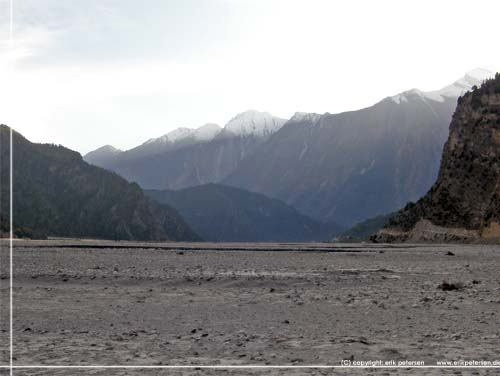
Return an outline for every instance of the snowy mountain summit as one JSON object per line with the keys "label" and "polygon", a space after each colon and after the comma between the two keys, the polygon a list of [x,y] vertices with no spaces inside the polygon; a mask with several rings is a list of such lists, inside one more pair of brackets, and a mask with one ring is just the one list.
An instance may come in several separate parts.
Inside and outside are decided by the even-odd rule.
{"label": "snowy mountain summit", "polygon": [[144,188],[151,189],[180,189],[208,183],[219,182],[233,172],[244,158],[252,153],[261,145],[269,140],[269,136],[280,129],[286,121],[265,112],[251,110],[242,113],[231,119],[223,129],[217,124],[209,123],[195,129],[183,127],[171,131],[160,137],[151,139],[134,148],[109,157],[98,154],[96,158],[92,158],[92,153],[86,154],[85,159],[95,165],[114,171],[129,180],[137,182]]}
{"label": "snowy mountain summit", "polygon": [[320,119],[322,115],[321,114],[313,113],[300,112],[296,112],[292,117],[290,120],[291,121],[299,122],[306,121],[315,123],[316,122]]}
{"label": "snowy mountain summit", "polygon": [[274,116],[266,112],[261,112],[253,110],[249,110],[239,114],[229,121],[225,127],[225,131],[229,131],[238,136],[246,136],[250,135],[257,136],[267,136],[277,131],[282,127],[286,120]]}
{"label": "snowy mountain summit", "polygon": [[183,127],[178,128],[158,138],[153,138],[145,142],[145,144],[161,144],[174,143],[190,139],[194,141],[210,141],[223,129],[216,124],[208,123],[198,128],[194,129]]}
{"label": "snowy mountain summit", "polygon": [[[247,136],[251,135],[259,137],[267,136],[277,131],[282,127],[286,120],[274,116],[266,112],[261,112],[253,110],[249,110],[239,114],[230,120],[223,129],[230,132],[229,134],[235,136]],[[196,129],[182,127],[178,128],[160,137],[150,139],[143,144],[143,146],[150,145],[155,145],[159,147],[162,145],[180,143],[184,144],[192,142],[210,142],[223,130],[219,125],[212,123],[208,123]]]}
{"label": "snowy mountain summit", "polygon": [[212,123],[208,123],[194,130],[193,134],[194,138],[198,141],[210,141],[216,137],[220,132],[222,129],[219,125]]}
{"label": "snowy mountain summit", "polygon": [[453,83],[439,90],[426,92],[415,89],[409,90],[389,98],[396,103],[406,102],[413,97],[419,97],[423,99],[431,100],[441,102],[445,101],[446,98],[457,98],[473,88],[473,86],[480,86],[484,80],[494,77],[495,73],[485,69],[477,68],[466,73],[465,76],[459,79]]}

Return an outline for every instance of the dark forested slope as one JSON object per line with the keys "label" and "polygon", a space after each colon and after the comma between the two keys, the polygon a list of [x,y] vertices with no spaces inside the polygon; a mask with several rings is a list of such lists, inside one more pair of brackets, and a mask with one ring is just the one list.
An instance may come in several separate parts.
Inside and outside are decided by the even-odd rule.
{"label": "dark forested slope", "polygon": [[[14,222],[17,227],[52,236],[81,237],[89,237],[113,239],[148,240],[194,240],[198,238],[175,210],[167,206],[161,205],[146,197],[138,185],[127,181],[116,174],[85,163],[79,154],[62,146],[32,143],[15,131],[13,137],[13,180]],[[0,125],[0,169],[1,213],[9,213],[9,164],[10,160],[9,127]]]}

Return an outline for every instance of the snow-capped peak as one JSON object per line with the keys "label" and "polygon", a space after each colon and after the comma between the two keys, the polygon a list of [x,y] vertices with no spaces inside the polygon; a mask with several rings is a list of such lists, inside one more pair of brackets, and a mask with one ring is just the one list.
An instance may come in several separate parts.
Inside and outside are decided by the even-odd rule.
{"label": "snow-capped peak", "polygon": [[249,110],[239,114],[230,120],[225,126],[225,130],[229,131],[236,135],[243,136],[249,135],[262,136],[270,135],[280,129],[287,120],[273,116],[267,112],[261,112],[253,110]]}
{"label": "snow-capped peak", "polygon": [[189,137],[193,130],[184,127],[180,127],[160,137],[156,138],[152,138],[145,142],[144,144],[161,144],[172,143],[188,137]]}
{"label": "snow-capped peak", "polygon": [[398,104],[402,102],[408,102],[408,100],[412,97],[424,97],[425,93],[416,88],[413,88],[413,89],[403,92],[394,96],[390,97],[391,100]]}
{"label": "snow-capped peak", "polygon": [[209,141],[213,139],[222,129],[219,125],[212,123],[208,123],[198,128],[194,131],[194,136],[196,140],[201,141]]}
{"label": "snow-capped peak", "polygon": [[289,121],[301,122],[304,121],[309,121],[314,123],[318,121],[321,117],[322,115],[316,113],[296,112]]}
{"label": "snow-capped peak", "polygon": [[465,80],[469,82],[469,83],[476,84],[477,81],[482,82],[487,79],[494,77],[495,73],[486,69],[481,68],[477,68],[467,72],[463,78]]}
{"label": "snow-capped peak", "polygon": [[389,98],[396,103],[407,102],[411,95],[416,95],[424,99],[442,102],[447,98],[457,98],[466,92],[472,89],[473,85],[480,86],[483,81],[489,78],[494,77],[494,73],[485,69],[478,68],[467,72],[464,76],[453,83],[439,90],[426,92],[423,92],[417,89],[413,89],[391,97]]}
{"label": "snow-capped peak", "polygon": [[[225,127],[231,134],[239,136],[242,135],[250,135],[263,136],[271,134],[277,131],[287,120],[275,117],[266,112],[261,112],[253,110],[249,110],[238,115],[229,121]],[[208,123],[196,129],[184,127],[178,128],[160,137],[150,139],[142,145],[154,145],[154,148],[159,148],[163,149],[165,145],[174,144],[181,141],[183,145],[190,142],[208,142],[214,139],[223,129],[218,125],[213,123]]]}
{"label": "snow-capped peak", "polygon": [[208,123],[196,129],[189,128],[183,127],[178,128],[158,138],[153,138],[145,142],[145,144],[161,144],[174,143],[188,139],[193,139],[196,141],[210,141],[220,132],[222,128],[216,124]]}
{"label": "snow-capped peak", "polygon": [[195,130],[184,127],[180,127],[168,133],[164,136],[161,138],[167,138],[165,139],[173,143],[189,137],[195,132],[193,131]]}
{"label": "snow-capped peak", "polygon": [[[426,93],[430,96],[453,97],[458,97],[462,95],[466,92],[472,89],[473,86],[480,86],[485,80],[489,78],[494,77],[494,73],[485,69],[477,68],[466,73],[465,76],[456,81],[452,84],[445,87],[437,91]],[[439,99],[431,98],[437,100]]]}

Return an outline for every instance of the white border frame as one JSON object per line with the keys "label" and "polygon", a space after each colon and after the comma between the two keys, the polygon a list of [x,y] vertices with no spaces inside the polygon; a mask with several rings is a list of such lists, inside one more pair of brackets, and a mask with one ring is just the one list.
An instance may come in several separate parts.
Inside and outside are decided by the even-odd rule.
{"label": "white border frame", "polygon": [[[396,369],[400,368],[423,369],[474,369],[481,368],[496,369],[500,368],[499,366],[439,366],[435,365],[413,366],[345,366],[340,365],[336,366],[332,365],[264,365],[175,365],[155,366],[141,365],[143,366],[123,365],[98,365],[76,366],[68,365],[64,366],[58,365],[14,365],[13,361],[14,357],[13,342],[13,238],[13,129],[10,125],[9,143],[10,145],[9,198],[10,212],[9,224],[10,228],[9,235],[9,270],[10,274],[9,293],[9,331],[10,335],[9,342],[9,365],[0,365],[0,370],[4,369],[8,369],[11,376],[13,376],[14,369],[79,369],[83,370],[88,369],[140,369],[144,370],[155,369],[368,369]],[[9,46],[12,50],[13,44],[13,5],[14,0],[10,0],[9,37]]]}

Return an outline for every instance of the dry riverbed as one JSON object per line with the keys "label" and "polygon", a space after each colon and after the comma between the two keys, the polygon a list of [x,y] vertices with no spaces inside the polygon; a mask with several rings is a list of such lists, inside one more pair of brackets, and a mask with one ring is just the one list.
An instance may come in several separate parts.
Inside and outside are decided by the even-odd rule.
{"label": "dry riverbed", "polygon": [[[424,361],[427,366],[442,360],[500,360],[500,246],[419,245],[239,244],[145,243],[67,240],[14,241],[14,365],[297,365],[339,365],[342,359],[354,361],[367,360]],[[485,374],[479,370],[393,369],[373,370],[319,369],[262,369],[221,370],[191,369],[164,370],[96,369],[71,370],[15,369],[14,375],[203,375],[395,374]],[[0,365],[8,364],[9,353],[8,292],[8,243],[3,240],[1,250],[0,303]]]}

